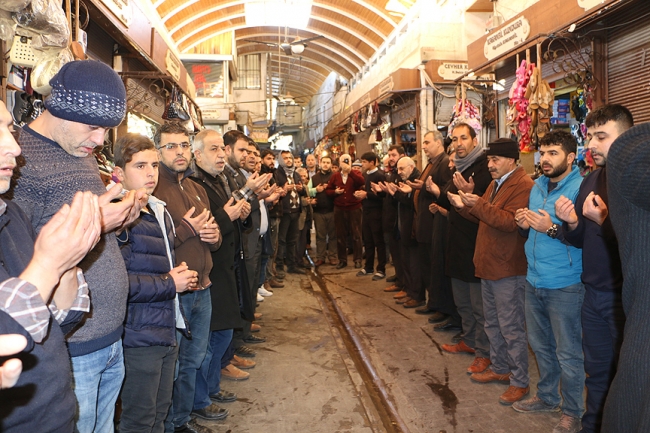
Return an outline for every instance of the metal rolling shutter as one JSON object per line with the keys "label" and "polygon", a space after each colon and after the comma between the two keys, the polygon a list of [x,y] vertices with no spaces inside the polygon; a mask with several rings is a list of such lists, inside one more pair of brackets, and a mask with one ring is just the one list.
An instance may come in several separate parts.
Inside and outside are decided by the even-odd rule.
{"label": "metal rolling shutter", "polygon": [[607,97],[608,103],[617,103],[626,106],[633,114],[635,123],[650,121],[650,18],[639,18],[646,14],[650,13],[650,2],[642,1],[637,1],[628,8],[607,21],[607,27],[625,23],[629,23],[608,31],[607,64],[607,84],[608,88]]}

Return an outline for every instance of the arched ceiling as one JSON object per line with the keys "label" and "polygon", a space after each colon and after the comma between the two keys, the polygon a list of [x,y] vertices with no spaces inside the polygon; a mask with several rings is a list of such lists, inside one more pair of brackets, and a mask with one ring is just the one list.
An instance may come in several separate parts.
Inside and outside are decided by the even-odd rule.
{"label": "arched ceiling", "polygon": [[[270,54],[267,80],[272,83],[273,94],[305,95],[299,103],[307,101],[306,96],[315,94],[327,76],[333,71],[348,80],[356,74],[384,42],[400,21],[401,15],[385,9],[388,0],[313,0],[309,22],[305,29],[300,29],[267,26],[251,27],[246,24],[244,0],[150,0],[154,6],[181,53],[218,54],[203,51],[212,39],[233,31],[238,54]],[[305,39],[322,35],[322,38],[307,42],[307,46],[302,54],[286,55],[276,47],[268,46],[262,42],[279,43],[285,40],[285,30],[290,43],[298,37]],[[416,0],[394,0],[406,8],[410,7]]]}

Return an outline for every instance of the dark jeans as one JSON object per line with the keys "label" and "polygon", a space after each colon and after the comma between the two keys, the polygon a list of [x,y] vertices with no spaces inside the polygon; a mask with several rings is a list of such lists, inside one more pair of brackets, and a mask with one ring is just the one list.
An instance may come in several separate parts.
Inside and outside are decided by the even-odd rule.
{"label": "dark jeans", "polygon": [[269,226],[268,230],[271,238],[271,243],[273,248],[273,252],[269,258],[267,262],[265,270],[266,276],[266,280],[270,280],[274,278],[275,274],[273,268],[275,263],[278,247],[278,234],[279,226],[281,218],[269,218]]}
{"label": "dark jeans", "polygon": [[334,217],[336,229],[337,243],[337,248],[339,261],[347,263],[347,242],[348,234],[352,235],[353,245],[353,257],[355,262],[362,260],[363,249],[361,235],[362,213],[362,209],[346,210],[336,207],[335,206]]}
{"label": "dark jeans", "polygon": [[299,234],[299,220],[300,214],[298,211],[293,213],[284,213],[280,221],[278,233],[278,246],[276,258],[276,265],[281,268],[285,263],[289,269],[297,266],[296,255],[296,246]]}
{"label": "dark jeans", "polygon": [[383,233],[382,222],[382,214],[381,209],[371,209],[363,211],[362,223],[363,225],[363,238],[365,246],[365,270],[371,274],[374,270],[375,248],[377,252],[377,271],[385,274],[386,268],[386,250]]}
{"label": "dark jeans", "polygon": [[210,288],[198,291],[191,291],[185,292],[179,296],[186,319],[189,323],[191,332],[191,338],[187,338],[177,331],[177,339],[179,346],[177,373],[174,384],[173,397],[173,404],[166,422],[166,432],[173,431],[170,420],[176,428],[190,421],[195,391],[196,378],[206,353],[209,340],[209,332],[212,310]]}
{"label": "dark jeans", "polygon": [[404,266],[402,260],[401,248],[400,241],[397,234],[398,234],[397,228],[394,228],[393,232],[390,235],[390,242],[389,247],[391,252],[393,264],[395,269],[395,275],[398,280],[394,283],[403,290],[405,289],[406,285],[406,278],[404,272]]}
{"label": "dark jeans", "polygon": [[150,346],[134,348],[124,348],[125,372],[125,378],[121,393],[122,411],[120,421],[119,431],[125,433],[145,431],[155,433],[161,433],[165,431],[164,423],[171,406],[175,367],[178,354],[178,346]]}
{"label": "dark jeans", "polygon": [[193,407],[194,411],[208,407],[211,403],[210,396],[220,392],[221,367],[221,361],[223,356],[229,347],[232,340],[233,333],[233,329],[210,331],[210,339],[207,352],[196,378],[196,383]]}
{"label": "dark jeans", "polygon": [[418,294],[418,299],[425,300],[428,293],[430,299],[431,297],[432,283],[431,285],[432,273],[431,275],[432,258],[431,251],[432,247],[432,243],[422,243],[418,242],[418,257],[420,273],[420,279],[415,288]]}
{"label": "dark jeans", "polygon": [[483,304],[481,283],[470,283],[452,277],[452,286],[455,304],[462,320],[463,340],[467,346],[476,350],[476,357],[490,358],[490,345],[484,328],[485,324],[485,320],[483,310]]}
{"label": "dark jeans", "polygon": [[582,428],[584,433],[596,433],[601,431],[602,416],[606,397],[610,386],[615,374],[622,342],[625,319],[621,297],[621,293],[597,291],[586,286],[585,295],[581,313],[582,317],[582,325],[584,361],[585,371],[588,375],[585,381],[587,389],[586,411],[582,419]]}
{"label": "dark jeans", "polygon": [[303,229],[299,231],[299,236],[296,249],[296,254],[297,264],[302,265],[306,252],[306,247],[309,243],[309,240],[311,236],[311,227],[305,222]]}
{"label": "dark jeans", "polygon": [[490,343],[490,352],[491,370],[498,374],[505,374],[512,373],[510,380],[510,385],[518,387],[529,387],[528,360],[528,344],[525,327],[525,309],[524,305],[526,276],[513,276],[494,281],[486,280],[481,280],[483,306],[485,321],[485,331]]}

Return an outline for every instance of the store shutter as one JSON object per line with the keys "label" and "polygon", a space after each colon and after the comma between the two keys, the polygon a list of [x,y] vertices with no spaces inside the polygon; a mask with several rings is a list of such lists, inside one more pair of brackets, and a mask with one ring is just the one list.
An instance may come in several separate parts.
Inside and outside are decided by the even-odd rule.
{"label": "store shutter", "polygon": [[608,89],[607,102],[625,105],[631,111],[634,117],[635,123],[650,121],[650,20],[642,17],[650,13],[650,2],[642,1],[637,1],[628,8],[616,14],[614,18],[607,21],[607,27],[621,25],[608,32],[608,75],[607,79]]}

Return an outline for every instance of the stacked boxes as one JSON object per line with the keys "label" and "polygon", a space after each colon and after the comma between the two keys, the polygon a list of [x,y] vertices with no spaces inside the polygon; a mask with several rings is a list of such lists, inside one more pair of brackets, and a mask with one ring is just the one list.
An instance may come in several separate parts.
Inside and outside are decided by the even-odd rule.
{"label": "stacked boxes", "polygon": [[553,110],[554,116],[550,119],[552,124],[568,124],[571,117],[570,108],[570,99],[556,99],[553,104]]}

